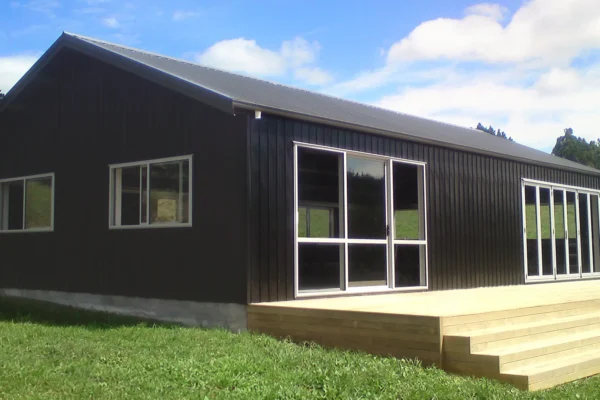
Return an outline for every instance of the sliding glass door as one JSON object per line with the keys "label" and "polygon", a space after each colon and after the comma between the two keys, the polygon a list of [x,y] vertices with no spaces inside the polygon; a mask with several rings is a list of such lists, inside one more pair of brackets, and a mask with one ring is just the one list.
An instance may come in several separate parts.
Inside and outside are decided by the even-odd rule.
{"label": "sliding glass door", "polygon": [[577,278],[588,277],[600,273],[600,220],[600,205],[597,192],[593,192],[588,189],[576,188],[554,184],[524,180],[522,189],[523,205],[525,272],[527,281]]}
{"label": "sliding glass door", "polygon": [[294,146],[295,157],[296,251],[295,271],[296,283],[296,294],[348,291],[361,291],[419,287],[426,287],[426,236],[424,206],[425,198],[424,183],[425,175],[423,163],[395,159],[368,154],[300,144]]}

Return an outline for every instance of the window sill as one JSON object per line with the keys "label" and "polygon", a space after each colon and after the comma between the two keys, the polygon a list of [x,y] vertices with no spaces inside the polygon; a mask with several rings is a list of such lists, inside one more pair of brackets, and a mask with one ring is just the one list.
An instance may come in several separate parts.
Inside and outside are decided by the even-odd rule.
{"label": "window sill", "polygon": [[184,224],[156,224],[140,225],[118,226],[109,226],[109,230],[128,230],[145,229],[178,228],[191,228],[193,224],[189,223]]}
{"label": "window sill", "polygon": [[550,276],[542,278],[527,278],[524,284],[546,283],[557,282],[572,281],[576,281],[596,279],[600,279],[600,273],[584,273],[582,276],[577,274],[558,276],[555,280],[554,276]]}
{"label": "window sill", "polygon": [[379,294],[386,293],[390,294],[393,293],[412,292],[425,291],[429,290],[428,286],[418,286],[416,287],[399,288],[391,289],[386,287],[374,288],[365,288],[349,290],[345,291],[337,290],[328,291],[326,290],[314,291],[300,292],[296,294],[295,299],[302,299],[318,297],[324,298],[325,297],[337,297],[357,295]]}
{"label": "window sill", "polygon": [[10,230],[4,230],[0,231],[0,235],[5,234],[12,234],[33,233],[52,232],[55,230],[52,228],[33,228],[31,229]]}

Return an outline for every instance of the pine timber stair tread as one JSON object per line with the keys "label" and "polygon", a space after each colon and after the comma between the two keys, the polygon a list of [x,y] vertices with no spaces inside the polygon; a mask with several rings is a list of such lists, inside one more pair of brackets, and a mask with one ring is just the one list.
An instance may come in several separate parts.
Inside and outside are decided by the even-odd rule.
{"label": "pine timber stair tread", "polygon": [[[547,354],[573,348],[585,346],[597,343],[600,343],[600,329],[578,333],[572,335],[562,336],[532,342],[528,342],[494,349],[490,349],[474,352],[471,354],[484,355],[499,356],[503,361],[508,362],[520,359],[524,357],[531,357],[537,355]],[[550,349],[558,349],[555,351],[543,351]]]}
{"label": "pine timber stair tread", "polygon": [[554,331],[557,335],[564,334],[569,334],[571,330],[584,329],[595,329],[594,326],[600,327],[600,311],[595,312],[580,314],[565,317],[545,319],[511,325],[506,325],[490,328],[445,335],[445,338],[450,340],[457,338],[468,339],[474,351],[476,351],[473,346],[478,344],[503,341],[507,339],[520,338],[519,340],[526,340],[530,339],[535,340],[546,339],[541,334],[549,333],[551,336]]}
{"label": "pine timber stair tread", "polygon": [[469,324],[479,329],[469,329],[462,327],[460,332],[443,334],[444,368],[457,373],[493,378],[508,382],[523,390],[539,390],[600,373],[600,310],[596,307],[588,307],[581,303],[581,307],[565,311],[551,310],[530,315],[526,318],[514,317],[515,323],[511,323],[504,320],[486,320],[487,327],[483,328],[475,323]]}
{"label": "pine timber stair tread", "polygon": [[595,313],[600,309],[600,301],[592,301],[564,303],[560,304],[553,304],[541,307],[534,307],[518,310],[508,310],[486,313],[478,315],[467,315],[444,318],[444,331],[448,334],[456,334],[506,326],[511,327],[517,324],[539,321],[541,314],[546,319],[575,316],[575,315]]}
{"label": "pine timber stair tread", "polygon": [[543,389],[600,373],[600,352],[597,350],[582,354],[578,354],[568,357],[563,357],[545,362],[533,364],[528,366],[505,371],[500,374],[500,379],[504,376],[514,380],[520,377],[526,378],[527,383],[527,387],[521,387],[522,389],[535,390]]}

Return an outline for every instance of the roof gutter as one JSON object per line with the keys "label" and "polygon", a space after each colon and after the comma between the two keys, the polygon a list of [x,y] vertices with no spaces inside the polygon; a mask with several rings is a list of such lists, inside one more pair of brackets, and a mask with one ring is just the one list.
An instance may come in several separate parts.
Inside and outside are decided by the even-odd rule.
{"label": "roof gutter", "polygon": [[482,150],[435,140],[421,138],[413,135],[345,122],[337,120],[321,117],[290,111],[234,100],[233,107],[252,111],[260,111],[279,116],[297,119],[304,121],[325,124],[340,128],[355,130],[381,135],[398,139],[403,139],[415,142],[449,148],[466,152],[488,156],[556,169],[586,174],[592,174],[600,177],[600,171],[581,169],[575,167],[563,166],[533,160],[490,151]]}

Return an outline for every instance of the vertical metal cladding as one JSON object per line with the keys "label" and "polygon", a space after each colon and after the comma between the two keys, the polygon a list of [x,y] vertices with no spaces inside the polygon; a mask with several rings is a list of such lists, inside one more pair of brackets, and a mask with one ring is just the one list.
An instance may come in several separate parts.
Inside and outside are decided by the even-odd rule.
{"label": "vertical metal cladding", "polygon": [[293,235],[293,141],[303,142],[427,162],[427,190],[429,281],[430,290],[439,290],[520,284],[524,282],[522,249],[521,178],[527,178],[599,189],[600,185],[599,177],[512,161],[451,149],[281,117],[263,114],[262,119],[250,121],[251,228],[249,302],[260,302],[293,299],[294,272]]}
{"label": "vertical metal cladding", "polygon": [[[8,109],[0,114],[0,177],[5,178],[55,172],[55,228],[53,233],[0,234],[0,287],[74,292],[183,300],[246,303],[246,175],[246,119],[224,113],[163,87],[68,49],[63,49],[25,89]],[[193,154],[193,226],[188,228],[108,230],[109,164],[161,158]]]}

